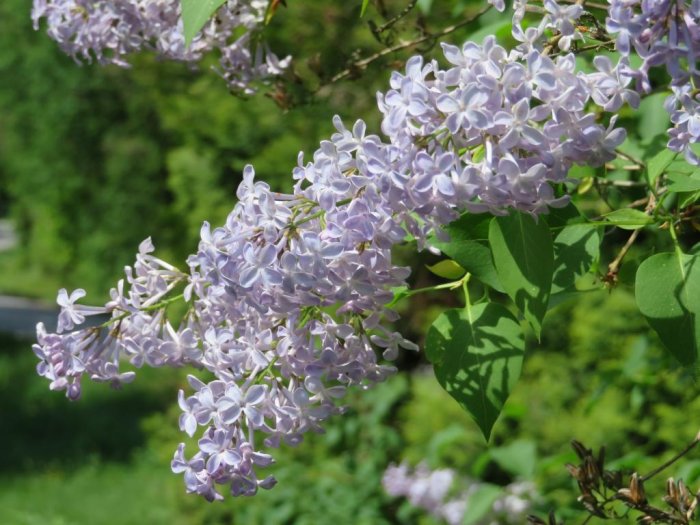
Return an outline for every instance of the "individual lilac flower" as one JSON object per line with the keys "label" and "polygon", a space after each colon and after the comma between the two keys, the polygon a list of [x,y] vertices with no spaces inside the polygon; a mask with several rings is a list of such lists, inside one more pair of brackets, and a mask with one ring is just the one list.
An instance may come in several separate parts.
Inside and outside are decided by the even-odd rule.
{"label": "individual lilac flower", "polygon": [[263,414],[258,407],[265,399],[268,388],[264,385],[253,385],[244,393],[236,384],[231,384],[227,389],[225,394],[218,403],[221,419],[224,424],[230,425],[237,422],[242,414],[245,416],[247,424],[254,428],[259,427],[263,424]]}
{"label": "individual lilac flower", "polygon": [[85,290],[79,288],[68,294],[66,289],[62,288],[58,293],[57,299],[57,303],[61,308],[58,318],[57,331],[59,333],[73,329],[76,325],[80,325],[85,322],[85,316],[104,314],[108,312],[108,308],[79,305],[74,303],[86,295]]}
{"label": "individual lilac flower", "polygon": [[241,457],[239,453],[232,448],[232,432],[218,429],[216,430],[210,430],[204,437],[199,440],[198,444],[201,451],[208,456],[206,463],[206,470],[213,476],[217,474],[220,468],[236,467],[241,462]]}
{"label": "individual lilac flower", "polygon": [[583,5],[576,4],[564,6],[559,5],[555,0],[544,0],[543,5],[548,14],[545,18],[551,26],[558,31],[560,36],[557,45],[561,50],[567,51],[570,47],[572,41],[583,38],[576,28],[576,22],[583,12]]}
{"label": "individual lilac flower", "polygon": [[197,453],[192,459],[188,460],[184,457],[184,452],[185,444],[181,443],[178,447],[171,463],[171,468],[174,473],[178,474],[183,473],[187,492],[198,492],[201,483],[199,474],[204,470],[205,466],[204,456],[201,452]]}

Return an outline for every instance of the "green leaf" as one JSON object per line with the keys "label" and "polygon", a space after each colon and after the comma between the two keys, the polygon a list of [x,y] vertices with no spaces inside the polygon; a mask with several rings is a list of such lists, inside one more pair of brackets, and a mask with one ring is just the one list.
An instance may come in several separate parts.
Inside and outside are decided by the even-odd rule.
{"label": "green leaf", "polygon": [[430,11],[432,6],[433,0],[418,0],[417,3],[418,8],[420,9],[423,14],[429,14]]}
{"label": "green leaf", "polygon": [[369,0],[363,0],[361,8],[361,11],[360,16],[363,17],[369,4]]}
{"label": "green leaf", "polygon": [[479,484],[477,489],[473,492],[469,494],[467,501],[467,510],[460,525],[474,525],[481,522],[486,515],[492,512],[492,507],[495,501],[499,499],[503,494],[503,488],[492,484],[485,483]]}
{"label": "green leaf", "polygon": [[426,267],[434,274],[442,278],[455,280],[465,275],[466,270],[453,260],[448,259],[439,262],[434,265]]}
{"label": "green leaf", "polygon": [[637,270],[635,288],[636,301],[641,312],[658,335],[671,354],[684,365],[689,365],[697,361],[700,342],[700,255],[689,255],[676,252],[672,253],[661,253],[651,256],[642,263]]}
{"label": "green leaf", "polygon": [[577,224],[585,223],[586,219],[577,208],[571,201],[569,204],[562,208],[551,208],[545,218],[551,229],[560,229],[566,226]]}
{"label": "green leaf", "polygon": [[464,214],[457,220],[448,225],[445,229],[450,237],[450,242],[443,242],[436,239],[431,240],[431,244],[455,261],[474,277],[496,290],[500,292],[504,291],[503,287],[500,282],[494,266],[491,251],[487,243],[490,220],[491,222],[492,216],[484,214]]}
{"label": "green leaf", "polygon": [[490,224],[489,236],[496,270],[506,292],[513,300],[533,329],[539,339],[543,319],[547,310],[554,269],[554,257],[552,237],[547,224],[543,219],[538,222],[528,215],[516,212],[508,216],[494,218]]}
{"label": "green leaf", "polygon": [[668,188],[669,191],[678,193],[681,192],[693,192],[700,191],[700,171],[697,172],[690,175],[679,173],[675,173],[669,174],[668,178],[671,182]]}
{"label": "green leaf", "polygon": [[555,268],[552,282],[551,295],[564,292],[570,292],[576,290],[576,282],[584,276],[599,259],[601,238],[598,231],[584,224],[567,226],[557,235],[554,241],[554,264]]}
{"label": "green leaf", "polygon": [[193,39],[205,24],[226,1],[227,0],[181,0],[182,8],[182,16],[185,41],[185,45],[189,46]]}
{"label": "green leaf", "polygon": [[642,211],[630,208],[617,209],[605,215],[606,220],[613,225],[625,230],[633,230],[641,228],[654,222],[653,218]]}
{"label": "green leaf", "polygon": [[410,295],[410,289],[406,286],[401,286],[399,287],[395,287],[391,289],[393,296],[392,300],[386,305],[389,309],[393,307],[402,299]]}
{"label": "green leaf", "polygon": [[691,205],[700,200],[700,191],[692,192],[684,194],[680,199],[679,204],[679,208],[682,209],[687,207]]}
{"label": "green leaf", "polygon": [[665,148],[647,162],[647,178],[650,185],[653,185],[656,180],[666,169],[676,157],[677,153]]}
{"label": "green leaf", "polygon": [[647,143],[653,140],[657,136],[662,134],[667,136],[667,129],[671,126],[669,114],[664,108],[663,103],[671,92],[662,92],[643,97],[639,109],[635,114],[639,116],[639,123],[636,127],[636,130],[643,142]]}
{"label": "green leaf", "polygon": [[491,449],[490,448],[489,453],[493,460],[502,468],[508,472],[526,479],[531,479],[535,471],[536,459],[536,446],[534,442],[529,440],[516,440],[505,446]]}
{"label": "green leaf", "polygon": [[482,303],[465,309],[452,309],[441,314],[431,326],[426,336],[425,349],[428,358],[432,364],[439,383],[473,418],[488,441],[492,428],[520,375],[525,346],[524,338],[519,322],[505,307],[494,303]]}

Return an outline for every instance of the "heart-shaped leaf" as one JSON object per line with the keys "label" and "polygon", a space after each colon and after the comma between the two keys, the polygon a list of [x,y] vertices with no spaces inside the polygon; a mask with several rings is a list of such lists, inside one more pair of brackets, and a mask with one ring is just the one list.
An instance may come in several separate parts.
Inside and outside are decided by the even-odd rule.
{"label": "heart-shaped leaf", "polygon": [[691,365],[697,360],[700,343],[700,255],[690,255],[678,253],[659,253],[645,260],[639,267],[636,275],[635,292],[637,304],[641,312],[658,335],[671,354],[684,365]]}
{"label": "heart-shaped leaf", "polygon": [[495,269],[491,252],[487,242],[490,221],[492,217],[485,214],[465,214],[444,228],[450,237],[450,241],[444,242],[433,239],[430,243],[455,261],[468,272],[485,284],[500,292],[504,291]]}
{"label": "heart-shaped leaf", "polygon": [[495,266],[500,280],[505,290],[528,321],[539,339],[543,319],[546,313],[552,284],[554,265],[553,244],[549,227],[545,221],[535,222],[531,216],[516,212],[508,216],[496,217],[490,224],[489,235]]}
{"label": "heart-shaped leaf", "polygon": [[483,303],[464,309],[448,310],[439,316],[428,331],[425,344],[426,355],[433,365],[438,382],[474,419],[488,441],[493,427],[520,375],[525,346],[524,339],[519,322],[505,307],[494,303]]}
{"label": "heart-shaped leaf", "polygon": [[601,241],[599,232],[595,229],[589,227],[585,224],[566,226],[556,237],[554,242],[555,267],[552,284],[551,294],[575,291],[577,281],[582,278],[599,259]]}

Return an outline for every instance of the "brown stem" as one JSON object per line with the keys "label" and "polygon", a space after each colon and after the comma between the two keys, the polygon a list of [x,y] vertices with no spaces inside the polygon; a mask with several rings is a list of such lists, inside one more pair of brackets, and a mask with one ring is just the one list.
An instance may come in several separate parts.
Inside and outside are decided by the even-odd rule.
{"label": "brown stem", "polygon": [[416,5],[418,0],[411,0],[407,6],[399,13],[390,19],[380,26],[372,29],[373,34],[377,37],[382,33],[390,28],[403,18],[409,14],[413,9]]}
{"label": "brown stem", "polygon": [[[607,273],[605,277],[605,282],[612,285],[616,283],[619,271],[622,261],[637,238],[642,229],[640,228],[633,231],[633,232],[615,259],[609,264]],[[645,214],[652,215],[657,205],[657,200],[653,193],[649,193],[645,210]]]}
{"label": "brown stem", "polygon": [[642,161],[624,152],[619,149],[614,150],[617,154],[617,155],[630,161],[631,162],[635,163],[638,167],[643,168],[645,167],[645,163]]}
{"label": "brown stem", "polygon": [[700,435],[697,435],[694,440],[681,451],[672,458],[660,466],[656,468],[644,476],[640,477],[640,481],[644,482],[648,480],[665,469],[670,466],[689,452],[700,442]]}
{"label": "brown stem", "polygon": [[586,0],[560,0],[561,3],[568,4],[577,4],[582,5],[585,7],[607,11],[609,7],[607,5],[594,2],[590,2]]}
{"label": "brown stem", "polygon": [[458,23],[448,27],[436,33],[430,33],[413,40],[407,42],[403,42],[382,50],[359,61],[352,63],[349,67],[333,76],[325,85],[335,83],[363,70],[369,65],[387,55],[409,48],[417,46],[425,42],[443,37],[473,22],[489,10],[491,9],[492,5],[486,5],[472,16]]}
{"label": "brown stem", "polygon": [[608,268],[608,272],[606,276],[606,280],[611,281],[616,281],[618,272],[621,265],[622,261],[637,238],[641,229],[641,228],[633,231],[629,238],[614,260],[609,264]]}

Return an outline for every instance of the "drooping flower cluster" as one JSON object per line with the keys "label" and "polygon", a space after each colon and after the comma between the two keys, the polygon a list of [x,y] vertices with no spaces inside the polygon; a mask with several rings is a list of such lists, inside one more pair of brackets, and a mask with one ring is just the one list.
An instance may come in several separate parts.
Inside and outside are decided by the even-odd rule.
{"label": "drooping flower cluster", "polygon": [[634,52],[643,60],[639,68],[628,68],[637,80],[640,90],[647,92],[652,88],[649,78],[650,69],[663,66],[671,77],[672,94],[664,105],[671,116],[674,127],[669,130],[670,139],[668,145],[669,149],[684,153],[687,161],[700,166],[700,158],[691,150],[691,145],[700,142],[700,99],[697,88],[700,77],[698,67],[700,56],[700,1],[696,0],[609,0],[610,7],[606,25],[607,31],[616,37],[616,48],[623,57],[628,57]]}
{"label": "drooping flower cluster", "polygon": [[409,171],[414,179],[406,189],[414,199],[420,199],[419,193],[433,185],[440,194],[439,206],[457,205],[476,212],[502,213],[509,207],[538,214],[551,206],[561,206],[567,202],[566,197],[556,197],[552,185],[566,181],[568,170],[576,163],[596,166],[614,158],[614,150],[625,138],[624,129],[614,129],[614,116],[607,130],[587,108],[591,100],[610,100],[627,91],[603,72],[592,74],[577,73],[574,55],[570,54],[553,59],[535,47],[519,49],[509,53],[488,36],[482,47],[470,41],[461,47],[443,45],[446,60],[452,65],[448,70],[440,70],[435,62],[424,64],[419,56],[408,61],[405,75],[394,73],[391,78],[391,91],[378,97],[380,110],[384,113],[382,130],[407,158],[414,151]]}
{"label": "drooping flower cluster", "polygon": [[[389,495],[395,497],[405,497],[413,506],[424,510],[434,517],[451,525],[458,525],[463,523],[472,506],[478,505],[479,491],[486,486],[482,481],[462,479],[451,469],[442,469],[432,470],[424,463],[419,464],[415,469],[411,469],[406,463],[400,465],[390,465],[385,471],[382,481],[384,488]],[[476,521],[469,521],[478,525],[496,524],[503,525],[519,525],[523,523],[535,497],[534,488],[530,482],[514,482],[502,488],[502,495],[495,499],[486,513]]]}
{"label": "drooping flower cluster", "polygon": [[[305,162],[302,154],[292,176],[296,181],[292,195],[275,193],[264,183],[255,181],[252,167],[247,167],[237,194],[239,201],[222,227],[203,226],[198,251],[188,259],[188,274],[153,256],[150,240],[141,245],[135,266],[128,269],[104,308],[90,309],[74,304],[84,292],[59,293],[61,311],[57,334],[38,329],[39,373],[51,380],[51,387],[77,399],[82,375],[117,385],[131,380],[134,373],[120,371],[125,358],[135,366],[192,366],[209,371],[215,378],[207,382],[190,375],[191,395],[179,392],[181,430],[198,438],[199,450],[188,459],[181,444],[171,464],[174,471],[184,474],[187,489],[211,500],[222,498],[218,489],[225,485],[233,495],[250,494],[274,484],[274,477],[258,478],[257,470],[273,462],[267,448],[297,443],[306,431],[321,431],[321,422],[339,409],[335,403],[349,386],[365,387],[384,379],[394,368],[380,362],[378,350],[387,361],[396,358],[400,348],[417,348],[389,327],[397,314],[389,308],[393,288],[404,284],[409,271],[392,263],[391,248],[411,235],[421,245],[464,210],[502,214],[513,208],[535,214],[566,203],[566,195],[554,193],[574,163],[599,164],[615,157],[614,149],[624,138],[623,130],[603,126],[587,105],[601,100],[613,107],[628,99],[627,90],[601,67],[601,72],[588,75],[576,72],[572,54],[551,59],[535,40],[510,53],[487,37],[483,45],[442,46],[449,69],[416,56],[408,61],[405,74],[393,73],[389,92],[377,96],[387,140],[368,133],[360,120],[350,129],[334,118],[337,131]],[[177,327],[168,322],[165,307],[180,297],[190,306]],[[104,326],[71,331],[90,313],[107,312],[112,318]]]}
{"label": "drooping flower cluster", "polygon": [[65,52],[77,60],[96,61],[102,64],[114,64],[124,67],[128,66],[127,55],[143,50],[154,50],[160,57],[191,63],[197,63],[208,53],[216,49],[220,54],[220,73],[226,80],[232,90],[249,93],[254,90],[252,82],[279,74],[289,65],[289,57],[281,60],[262,45],[252,46],[264,17],[268,2],[264,0],[228,0],[204,27],[188,47],[185,42],[181,17],[180,0],[34,0],[32,13],[35,29],[39,27],[41,20],[45,20],[49,36],[56,41]]}

